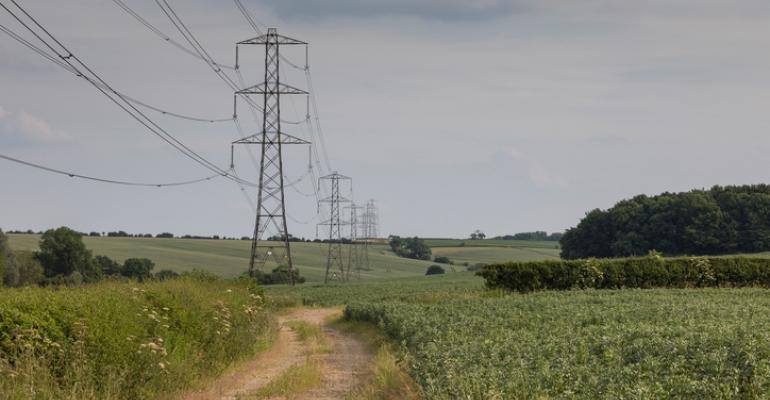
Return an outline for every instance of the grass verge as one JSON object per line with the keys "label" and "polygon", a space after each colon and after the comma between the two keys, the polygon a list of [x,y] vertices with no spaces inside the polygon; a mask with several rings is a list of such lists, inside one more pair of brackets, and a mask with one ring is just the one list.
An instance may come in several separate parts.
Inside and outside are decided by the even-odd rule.
{"label": "grass verge", "polygon": [[296,364],[288,368],[277,377],[261,388],[255,393],[241,399],[264,399],[276,397],[280,397],[290,399],[296,395],[319,386],[322,381],[322,373],[319,361],[308,358],[302,363]]}
{"label": "grass verge", "polygon": [[122,399],[155,398],[189,388],[206,378],[217,375],[237,361],[250,356],[265,348],[275,330],[274,320],[264,308],[258,289],[243,282],[218,280],[206,281],[185,278],[144,284],[106,282],[78,287],[6,289],[0,290],[0,399]]}

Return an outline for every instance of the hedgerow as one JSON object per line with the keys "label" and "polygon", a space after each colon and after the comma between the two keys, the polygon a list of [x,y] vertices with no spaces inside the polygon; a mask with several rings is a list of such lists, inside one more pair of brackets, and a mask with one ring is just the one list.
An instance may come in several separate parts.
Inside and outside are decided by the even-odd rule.
{"label": "hedgerow", "polygon": [[643,288],[669,287],[674,288],[699,287],[770,287],[770,259],[739,257],[688,257],[664,258],[653,255],[645,257],[614,259],[555,260],[532,262],[516,262],[488,265],[477,273],[485,279],[487,287],[522,292],[545,290]]}

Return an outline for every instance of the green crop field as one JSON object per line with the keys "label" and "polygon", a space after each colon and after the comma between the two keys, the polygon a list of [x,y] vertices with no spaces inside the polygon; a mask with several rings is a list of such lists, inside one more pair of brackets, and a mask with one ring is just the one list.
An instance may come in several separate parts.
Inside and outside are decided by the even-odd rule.
{"label": "green crop field", "polygon": [[763,289],[651,289],[545,291],[528,294],[514,294],[485,290],[481,279],[468,272],[446,275],[332,286],[309,285],[299,288],[277,287],[268,289],[268,298],[280,299],[289,297],[307,304],[346,304],[346,319],[373,322],[402,347],[409,372],[420,387],[423,397],[433,399],[628,398],[766,398],[770,391],[770,291]]}
{"label": "green crop field", "polygon": [[[85,245],[96,255],[105,255],[120,261],[134,257],[147,258],[156,263],[155,271],[168,269],[179,272],[189,271],[193,269],[203,269],[224,277],[237,276],[247,269],[251,241],[227,240],[104,237],[92,237],[84,236]],[[530,261],[553,258],[558,258],[558,249],[539,247],[539,242],[512,241],[519,244],[532,243],[532,247],[524,247],[509,248],[496,246],[478,247],[434,247],[434,255],[447,255],[455,262],[472,264],[505,261]],[[423,275],[432,262],[415,260],[398,257],[384,243],[371,246],[370,255],[370,271],[360,271],[361,280],[390,279],[419,276]],[[323,280],[326,265],[327,243],[292,243],[292,252],[295,264],[310,282],[318,282]],[[37,250],[39,235],[11,234],[9,240],[12,248],[20,250]],[[462,266],[457,265],[447,270],[465,270]]]}

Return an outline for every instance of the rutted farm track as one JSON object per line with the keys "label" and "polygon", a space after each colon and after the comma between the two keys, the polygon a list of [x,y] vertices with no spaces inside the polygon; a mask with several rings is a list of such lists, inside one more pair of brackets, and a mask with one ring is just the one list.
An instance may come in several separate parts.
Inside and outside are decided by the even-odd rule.
{"label": "rutted farm track", "polygon": [[[322,375],[320,386],[291,396],[292,399],[342,399],[361,382],[371,356],[363,342],[349,334],[337,330],[325,324],[325,319],[340,311],[332,308],[312,308],[296,310],[278,318],[280,326],[278,336],[272,348],[237,369],[226,374],[201,391],[190,393],[182,398],[189,400],[230,400],[255,398],[256,393],[293,366],[303,363],[309,357],[320,363]],[[308,355],[307,344],[300,340],[297,333],[286,325],[292,321],[298,321],[321,326],[329,346],[329,351]]]}

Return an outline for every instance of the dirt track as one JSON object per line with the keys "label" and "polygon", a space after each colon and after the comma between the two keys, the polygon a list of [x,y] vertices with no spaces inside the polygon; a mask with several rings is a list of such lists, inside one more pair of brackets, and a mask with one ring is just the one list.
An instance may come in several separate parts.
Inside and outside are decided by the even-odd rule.
{"label": "dirt track", "polygon": [[183,398],[187,400],[233,400],[243,398],[248,398],[260,388],[278,376],[289,367],[305,360],[305,345],[297,339],[297,335],[284,324],[288,321],[300,320],[310,323],[322,325],[324,333],[329,340],[331,352],[313,355],[322,365],[322,387],[298,394],[293,399],[307,400],[324,399],[342,399],[360,382],[360,378],[365,372],[367,364],[371,356],[363,342],[347,334],[334,329],[324,324],[324,318],[340,311],[336,309],[324,308],[298,309],[279,318],[280,329],[276,341],[271,349],[217,380],[202,391],[186,394]]}

